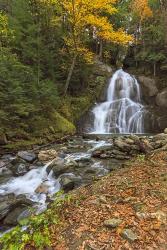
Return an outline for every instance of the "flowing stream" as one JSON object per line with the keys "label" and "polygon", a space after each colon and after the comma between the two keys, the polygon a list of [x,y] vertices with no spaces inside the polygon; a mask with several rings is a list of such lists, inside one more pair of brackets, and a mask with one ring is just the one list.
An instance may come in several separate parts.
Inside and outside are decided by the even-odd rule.
{"label": "flowing stream", "polygon": [[134,77],[120,69],[116,71],[112,78],[111,78],[107,93],[107,101],[100,104],[97,104],[93,110],[94,118],[94,126],[93,133],[97,134],[112,133],[144,133],[144,114],[145,112],[144,107],[141,102],[141,94],[140,87],[137,81]]}

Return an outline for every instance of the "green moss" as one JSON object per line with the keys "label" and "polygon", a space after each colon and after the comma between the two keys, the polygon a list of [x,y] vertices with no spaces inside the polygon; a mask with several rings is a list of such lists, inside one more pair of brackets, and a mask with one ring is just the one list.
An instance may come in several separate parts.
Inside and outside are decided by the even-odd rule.
{"label": "green moss", "polygon": [[104,88],[104,85],[105,87],[107,81],[107,77],[103,76],[93,76],[88,85],[87,89],[80,93],[80,95],[76,97],[66,96],[62,102],[59,108],[59,112],[68,119],[72,122],[74,123],[78,122],[76,121],[89,110],[97,99]]}

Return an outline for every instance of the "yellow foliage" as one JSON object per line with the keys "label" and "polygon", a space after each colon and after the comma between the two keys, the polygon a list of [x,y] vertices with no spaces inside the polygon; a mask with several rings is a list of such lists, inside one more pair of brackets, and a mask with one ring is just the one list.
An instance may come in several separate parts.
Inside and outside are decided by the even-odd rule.
{"label": "yellow foliage", "polygon": [[141,21],[150,17],[153,15],[151,8],[149,6],[148,0],[134,0],[132,4],[132,8],[135,14],[137,14],[141,20]]}
{"label": "yellow foliage", "polygon": [[64,11],[64,16],[68,24],[69,30],[68,34],[65,40],[66,45],[70,48],[70,50],[76,53],[83,55],[86,61],[91,62],[93,55],[89,50],[85,48],[83,40],[83,34],[89,38],[92,34],[93,30],[97,38],[111,42],[118,43],[125,45],[129,43],[129,42],[133,40],[131,36],[126,34],[123,30],[114,31],[114,29],[107,16],[105,15],[107,14],[111,15],[117,12],[117,10],[114,6],[117,0],[62,0],[61,3],[62,8]]}

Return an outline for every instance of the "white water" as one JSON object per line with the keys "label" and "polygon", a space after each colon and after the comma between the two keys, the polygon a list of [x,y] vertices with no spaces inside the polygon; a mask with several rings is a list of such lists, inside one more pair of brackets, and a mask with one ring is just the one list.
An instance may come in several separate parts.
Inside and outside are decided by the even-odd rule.
{"label": "white water", "polygon": [[97,104],[93,110],[94,116],[94,129],[93,133],[101,134],[108,133],[144,133],[144,121],[143,117],[144,113],[144,107],[141,103],[141,94],[139,85],[136,79],[121,69],[116,71],[111,80],[109,86],[107,94],[107,101],[101,104]]}
{"label": "white water", "polygon": [[13,178],[3,185],[0,186],[0,194],[4,195],[7,194],[14,193],[15,195],[24,194],[25,194],[27,198],[31,199],[32,201],[37,202],[41,204],[45,204],[46,198],[46,194],[42,194],[36,193],[36,189],[42,184],[45,184],[48,188],[48,193],[49,195],[53,195],[55,193],[60,190],[60,185],[58,180],[54,179],[51,172],[48,174],[46,170],[47,168],[52,162],[50,162],[43,167],[37,169],[33,169],[27,173],[23,176]]}

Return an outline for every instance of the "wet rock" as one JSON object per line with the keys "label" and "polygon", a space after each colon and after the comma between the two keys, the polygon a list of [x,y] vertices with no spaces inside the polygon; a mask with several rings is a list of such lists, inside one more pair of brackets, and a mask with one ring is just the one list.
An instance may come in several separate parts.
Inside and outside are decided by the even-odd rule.
{"label": "wet rock", "polygon": [[36,157],[35,153],[27,151],[19,151],[18,154],[19,157],[24,160],[30,163],[32,163],[37,159],[37,155]]}
{"label": "wet rock", "polygon": [[39,152],[38,157],[38,159],[42,162],[47,162],[52,160],[56,158],[57,158],[58,154],[56,150],[52,149],[48,149],[50,150],[44,150]]}
{"label": "wet rock", "polygon": [[62,187],[62,189],[66,191],[70,191],[70,190],[74,189],[75,185],[74,179],[73,181],[70,177],[66,176],[62,176],[64,177],[61,177],[60,183]]}
{"label": "wet rock", "polygon": [[13,209],[13,210],[9,212],[5,219],[3,221],[4,224],[7,225],[16,226],[18,223],[18,219],[21,214],[27,210],[27,208],[23,206],[22,207],[18,207]]}
{"label": "wet rock", "polygon": [[96,158],[100,158],[101,152],[102,151],[96,150],[98,151],[94,151],[92,154],[92,157]]}
{"label": "wet rock", "polygon": [[3,167],[1,168],[0,169],[0,178],[2,179],[8,177],[9,177],[9,178],[13,176],[13,174],[11,170],[7,167]]}
{"label": "wet rock", "polygon": [[30,207],[34,204],[31,200],[27,199],[25,195],[20,195],[16,197],[14,194],[8,194],[10,195],[0,196],[0,217],[1,221],[4,217],[3,223],[6,225],[16,225],[17,223],[17,218],[21,213],[27,209],[27,207]]}
{"label": "wet rock", "polygon": [[42,185],[41,183],[40,187],[39,185],[35,191],[37,193],[41,193],[48,194],[49,185],[48,187],[48,185],[43,183]]}
{"label": "wet rock", "polygon": [[2,160],[0,160],[0,168],[4,167],[6,164],[7,163]]}
{"label": "wet rock", "polygon": [[165,128],[164,133],[167,134],[167,128]]}
{"label": "wet rock", "polygon": [[10,194],[8,195],[3,195],[5,196],[1,195],[0,198],[0,220],[4,218],[7,215],[11,208],[11,205],[16,202],[16,198],[14,194]]}
{"label": "wet rock", "polygon": [[138,238],[138,236],[130,229],[124,229],[121,234],[122,237],[130,242],[133,242],[137,240]]}
{"label": "wet rock", "polygon": [[144,76],[139,76],[139,80],[140,82],[143,86],[145,90],[144,92],[146,92],[149,97],[153,97],[153,96],[157,95],[158,91],[158,89],[156,85],[155,79]]}
{"label": "wet rock", "polygon": [[16,165],[12,167],[12,171],[15,177],[16,176],[20,176],[21,174],[21,176],[27,173],[28,172],[28,168],[27,164],[21,163],[18,165]]}
{"label": "wet rock", "polygon": [[97,168],[87,168],[84,172],[84,174],[92,174],[97,175],[99,171],[99,169]]}
{"label": "wet rock", "polygon": [[110,157],[110,155],[106,154],[105,155],[104,153],[100,155],[100,159],[106,159]]}
{"label": "wet rock", "polygon": [[162,92],[157,95],[156,100],[156,104],[161,107],[164,108],[166,108],[167,106],[167,88],[166,88],[162,90]]}
{"label": "wet rock", "polygon": [[4,218],[8,213],[10,209],[10,205],[7,201],[4,201],[0,202],[0,220]]}
{"label": "wet rock", "polygon": [[82,179],[73,175],[62,175],[60,178],[60,183],[63,190],[67,192],[73,189],[80,184],[81,180]]}
{"label": "wet rock", "polygon": [[65,165],[65,163],[63,159],[57,159],[59,160],[55,160],[54,163],[49,166],[48,165],[47,172],[49,174],[51,170],[52,170],[55,177],[61,176],[60,175],[65,173],[69,171],[69,166],[67,165]]}
{"label": "wet rock", "polygon": [[118,218],[114,218],[104,221],[104,225],[109,228],[117,228],[122,222],[122,220]]}

